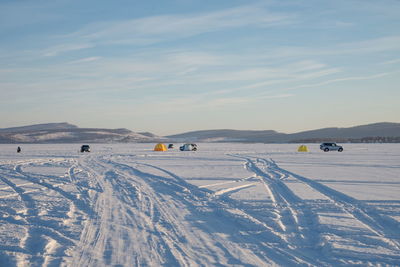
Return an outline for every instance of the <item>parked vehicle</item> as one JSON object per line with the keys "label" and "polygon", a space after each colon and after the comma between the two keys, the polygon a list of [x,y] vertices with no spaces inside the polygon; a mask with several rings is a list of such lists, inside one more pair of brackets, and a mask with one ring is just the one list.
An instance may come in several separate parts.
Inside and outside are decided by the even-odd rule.
{"label": "parked vehicle", "polygon": [[84,153],[82,152],[90,152],[90,146],[88,145],[82,145],[80,151],[80,152]]}
{"label": "parked vehicle", "polygon": [[182,151],[197,151],[197,145],[195,144],[185,144],[181,146],[180,149]]}
{"label": "parked vehicle", "polygon": [[174,145],[173,144],[169,144],[168,147],[168,149],[173,149],[174,147]]}
{"label": "parked vehicle", "polygon": [[319,148],[325,152],[332,151],[336,151],[341,152],[343,151],[343,147],[339,145],[338,145],[335,143],[323,143],[319,146],[321,147]]}

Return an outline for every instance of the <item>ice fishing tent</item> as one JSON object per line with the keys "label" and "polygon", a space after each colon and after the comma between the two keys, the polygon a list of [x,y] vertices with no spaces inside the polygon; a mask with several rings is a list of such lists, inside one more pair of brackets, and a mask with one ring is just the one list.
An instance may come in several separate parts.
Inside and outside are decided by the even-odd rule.
{"label": "ice fishing tent", "polygon": [[298,152],[309,152],[308,147],[306,145],[302,145],[298,147]]}
{"label": "ice fishing tent", "polygon": [[161,143],[159,143],[155,146],[154,151],[167,151],[167,149],[165,145]]}

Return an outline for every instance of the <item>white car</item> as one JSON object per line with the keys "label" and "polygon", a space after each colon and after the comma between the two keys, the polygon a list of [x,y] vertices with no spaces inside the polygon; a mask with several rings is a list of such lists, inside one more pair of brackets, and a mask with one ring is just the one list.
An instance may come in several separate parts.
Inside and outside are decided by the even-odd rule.
{"label": "white car", "polygon": [[343,147],[338,145],[335,143],[323,143],[320,145],[320,149],[326,152],[331,151],[336,151],[341,152],[343,151]]}
{"label": "white car", "polygon": [[184,144],[184,145],[180,147],[180,151],[197,151],[197,145],[195,144]]}

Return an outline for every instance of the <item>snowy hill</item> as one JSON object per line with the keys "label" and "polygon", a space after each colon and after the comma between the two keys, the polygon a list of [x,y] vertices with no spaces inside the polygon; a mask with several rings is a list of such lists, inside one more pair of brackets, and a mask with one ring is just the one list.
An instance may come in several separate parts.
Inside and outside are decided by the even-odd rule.
{"label": "snowy hill", "polygon": [[149,132],[136,132],[126,129],[82,128],[65,122],[63,123],[52,123],[0,129],[0,143],[78,143],[82,142],[95,143],[113,143],[146,142],[226,142],[263,143],[294,143],[331,141],[344,142],[400,142],[400,123],[380,123],[344,128],[327,128],[288,134],[270,130],[257,131],[245,130],[232,130],[228,129],[196,131],[162,137]]}
{"label": "snowy hill", "polygon": [[152,135],[147,135],[136,133],[124,128],[118,129],[88,128],[82,128],[66,123],[50,123],[48,124],[42,124],[18,127],[0,129],[0,143],[75,143],[79,142],[102,143],[131,142],[153,142],[165,139],[164,138],[151,134]]}
{"label": "snowy hill", "polygon": [[37,131],[44,130],[69,129],[74,129],[79,128],[75,125],[70,124],[65,122],[64,122],[62,123],[56,123],[38,124],[18,127],[6,128],[0,129],[0,133],[3,132],[7,132],[11,133],[20,132]]}
{"label": "snowy hill", "polygon": [[[280,133],[272,130],[256,131],[252,131],[230,130],[226,129],[222,130],[212,130],[196,131],[180,134],[168,136],[166,137],[175,140],[183,141],[210,142],[244,142],[253,143],[257,142],[264,143],[273,143],[310,142],[318,142],[326,140],[334,140],[344,142],[368,142],[371,137],[371,141],[390,142],[400,142],[400,123],[387,123],[385,122],[345,128],[326,128],[290,134]],[[377,139],[379,137],[382,139]]]}
{"label": "snowy hill", "polygon": [[386,122],[382,123],[378,123],[365,125],[346,128],[326,128],[317,130],[309,131],[302,132],[294,134],[290,134],[289,137],[291,140],[327,138],[347,139],[345,138],[354,139],[359,139],[369,137],[400,137],[400,123],[389,123]]}

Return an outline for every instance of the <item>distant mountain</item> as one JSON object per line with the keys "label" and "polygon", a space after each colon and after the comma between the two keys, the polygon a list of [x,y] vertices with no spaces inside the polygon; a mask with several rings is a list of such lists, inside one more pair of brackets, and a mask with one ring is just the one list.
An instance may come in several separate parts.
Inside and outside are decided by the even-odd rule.
{"label": "distant mountain", "polygon": [[0,143],[108,143],[149,142],[232,142],[255,143],[304,143],[330,141],[343,142],[393,142],[400,143],[400,123],[378,123],[345,128],[326,128],[289,134],[282,133],[271,130],[256,131],[246,130],[230,130],[228,129],[195,131],[163,137],[147,132],[143,132],[137,133],[127,129],[82,128],[65,122],[63,123],[50,123],[0,129]]}
{"label": "distant mountain", "polygon": [[139,132],[139,134],[149,137],[155,138],[154,137],[158,138],[159,136],[156,135],[152,133],[148,132]]}
{"label": "distant mountain", "polygon": [[51,130],[60,129],[74,129],[78,128],[77,126],[64,122],[62,123],[54,123],[40,124],[25,126],[18,127],[6,128],[0,129],[0,133],[3,132],[13,132],[11,133],[30,131],[35,131],[46,130],[53,129]]}
{"label": "distant mountain", "polygon": [[327,128],[303,132],[287,135],[291,141],[296,141],[318,139],[316,140],[325,139],[335,139],[340,140],[347,139],[351,141],[360,140],[364,138],[377,137],[400,137],[400,123],[391,123],[385,122],[379,123],[365,125],[346,128]]}
{"label": "distant mountain", "polygon": [[285,135],[272,130],[254,131],[256,130],[238,130],[222,129],[220,130],[212,130],[194,131],[175,135],[167,136],[165,137],[175,140],[189,141],[204,142],[263,142],[271,138],[275,138],[281,135]]}
{"label": "distant mountain", "polygon": [[331,141],[344,142],[400,142],[400,123],[389,123],[385,122],[345,128],[326,128],[290,134],[280,133],[272,130],[258,131],[252,131],[230,130],[226,129],[222,130],[213,130],[195,131],[175,135],[165,136],[168,138],[176,141],[187,142],[244,142],[253,143],[257,142],[264,143],[290,143],[313,142]]}
{"label": "distant mountain", "polygon": [[18,127],[0,129],[0,143],[84,143],[107,143],[142,142],[157,142],[165,139],[165,138],[149,133],[145,135],[133,132],[127,129],[84,128],[80,128],[74,125],[67,123],[49,123],[47,124],[41,124]]}

